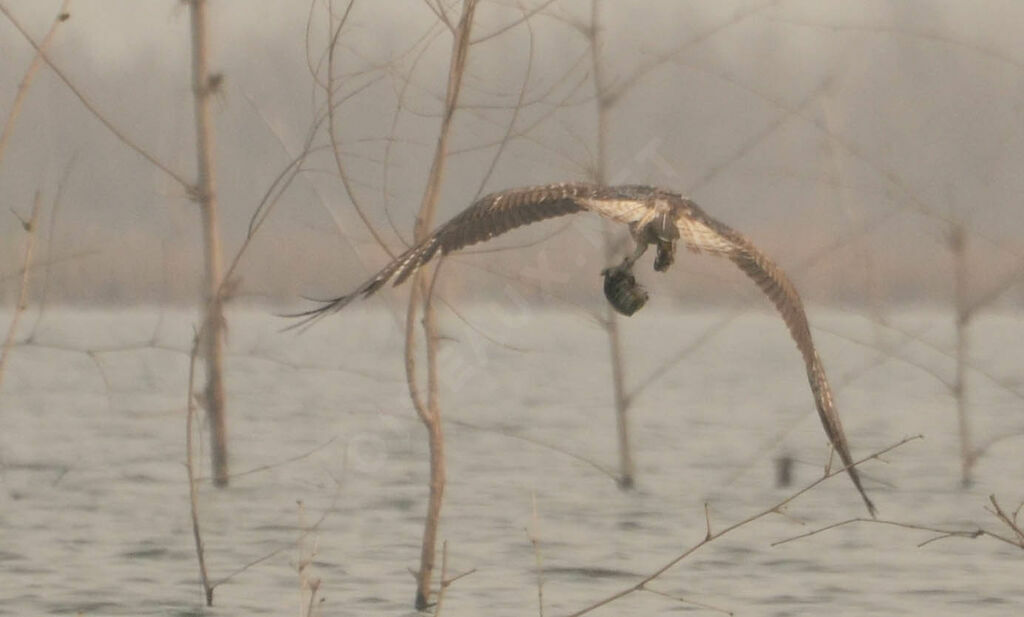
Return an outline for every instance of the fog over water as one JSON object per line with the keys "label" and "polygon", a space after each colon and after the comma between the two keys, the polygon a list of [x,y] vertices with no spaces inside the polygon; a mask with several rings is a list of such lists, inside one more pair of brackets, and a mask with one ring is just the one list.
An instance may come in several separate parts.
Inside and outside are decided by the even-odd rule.
{"label": "fog over water", "polygon": [[[592,464],[613,470],[617,456],[602,331],[580,315],[491,306],[468,311],[474,324],[510,345],[497,345],[446,320],[460,340],[444,365],[449,481],[440,536],[448,541],[451,572],[478,570],[450,587],[444,611],[451,615],[536,615],[535,557],[525,528],[536,529],[543,555],[546,614],[565,615],[635,582],[705,536],[705,500],[715,531],[761,511],[817,477],[828,452],[794,348],[774,316],[742,315],[724,332],[642,391],[632,410],[639,490],[626,494]],[[203,614],[189,523],[181,409],[188,359],[178,343],[186,339],[194,321],[188,313],[60,313],[51,315],[37,330],[37,344],[12,354],[4,393],[0,501],[0,614],[174,615]],[[422,427],[408,404],[401,364],[401,337],[387,311],[358,309],[299,338],[279,334],[280,321],[260,313],[234,313],[228,376],[234,471],[272,468],[237,478],[226,491],[202,487],[201,508],[212,577],[217,579],[273,551],[281,551],[218,588],[213,614],[298,615],[297,539],[301,531],[296,500],[305,506],[307,526],[328,512],[315,536],[325,615],[409,615],[426,494],[426,448]],[[847,477],[835,477],[773,515],[706,546],[658,581],[656,589],[743,614],[1008,615],[1023,603],[1021,550],[988,538],[949,538],[918,547],[937,534],[862,522],[775,547],[772,543],[865,513]],[[979,462],[973,487],[959,489],[955,406],[938,378],[951,374],[948,357],[849,314],[818,313],[821,343],[853,450],[859,457],[915,434],[925,434],[861,470],[883,519],[943,528],[1003,530],[985,508],[992,493],[1011,509],[1021,497],[1020,359],[1001,343],[1022,333],[1020,319],[986,318],[973,328],[979,368],[1013,390],[991,387],[979,376],[972,400],[972,419],[979,444],[1001,437]],[[722,319],[723,314],[644,311],[626,323],[630,366],[639,381]],[[952,334],[945,316],[918,312],[899,315],[892,325],[917,330],[928,344],[946,345]],[[692,606],[641,593],[622,600],[604,614],[674,614]],[[784,453],[796,459],[793,489],[775,488],[772,459]],[[880,336],[897,351],[889,356],[854,343]],[[123,347],[89,356],[47,346]]]}
{"label": "fog over water", "polygon": [[[330,23],[349,3],[210,0],[218,197],[226,260],[243,248],[255,212],[269,213],[238,262],[227,307],[227,414],[233,483],[222,491],[202,477],[198,500],[211,576],[219,582],[214,608],[204,608],[190,521],[184,445],[190,350],[198,327],[203,260],[199,211],[188,190],[196,175],[188,4],[177,0],[72,0],[47,55],[93,109],[169,171],[162,170],[117,139],[49,67],[38,68],[18,116],[10,115],[35,51],[0,12],[0,115],[11,131],[0,161],[0,332],[12,331],[0,362],[0,615],[300,615],[298,564],[312,545],[323,615],[411,615],[428,487],[427,436],[410,403],[403,357],[408,286],[383,291],[299,333],[280,315],[356,288],[410,242],[441,123],[452,38],[434,9],[459,10],[455,0],[356,0],[329,59]],[[1010,0],[733,0],[706,2],[601,0],[600,47],[589,47],[592,0],[480,0],[437,215],[442,223],[484,193],[521,185],[592,180],[603,160],[607,182],[654,184],[681,192],[748,237],[787,272],[799,289],[855,458],[921,435],[860,469],[883,522],[853,522],[790,542],[776,543],[867,514],[847,476],[831,478],[774,512],[703,546],[649,586],[658,593],[632,593],[593,615],[733,614],[740,615],[1007,615],[1021,612],[1024,559],[1018,535],[991,512],[993,496],[1010,517],[1024,500],[1024,354],[1024,206],[1024,4]],[[535,224],[446,258],[434,288],[440,333],[439,371],[449,473],[438,540],[448,542],[449,575],[473,571],[447,589],[442,615],[538,615],[538,559],[545,615],[566,615],[633,585],[706,536],[765,510],[821,477],[830,455],[800,356],[769,301],[728,261],[681,250],[670,273],[652,273],[648,254],[635,273],[652,296],[647,308],[620,322],[638,490],[621,492],[613,478],[619,458],[601,271],[631,250],[626,229],[614,229],[609,252],[600,219],[583,214]],[[62,3],[50,0],[1,0],[36,42],[44,37]],[[22,285],[27,220],[37,194],[41,207],[23,313],[11,329]],[[962,486],[958,392],[977,459],[969,486]],[[330,65],[337,149],[351,189],[339,174],[324,113]],[[594,57],[608,87],[603,128],[594,83]],[[206,418],[199,427],[198,470],[210,473]],[[310,152],[283,191],[277,184],[309,139]],[[776,487],[776,461],[792,460],[793,485]],[[380,246],[353,207],[355,200],[387,248]]]}
{"label": "fog over water", "polygon": [[[762,2],[605,2],[601,58],[615,98],[607,126],[609,181],[659,184],[689,194],[710,212],[753,238],[787,267],[812,262],[799,273],[800,287],[814,301],[857,304],[943,302],[952,294],[946,235],[953,221],[969,227],[974,292],[984,295],[1019,268],[1024,225],[1020,91],[1024,82],[1024,48],[1016,29],[1024,9],[1015,2]],[[200,268],[198,215],[182,188],[111,136],[52,73],[42,69],[33,84],[0,169],[0,192],[8,206],[26,212],[37,189],[49,204],[66,175],[47,255],[64,260],[53,268],[54,298],[95,303],[192,302]],[[482,4],[474,31],[484,40],[473,47],[438,215],[441,221],[462,209],[480,191],[589,177],[596,155],[596,115],[588,45],[580,30],[590,19],[590,2],[553,2],[522,26],[519,9],[499,2]],[[335,59],[341,99],[336,128],[358,199],[393,251],[408,241],[436,137],[450,42],[425,3],[405,0],[356,4]],[[324,4],[315,3],[307,35],[308,3],[219,2],[212,9],[212,69],[224,77],[216,106],[219,188],[227,255],[238,248],[261,197],[297,151],[325,102],[307,67],[325,62]],[[155,157],[185,177],[193,176],[194,162],[187,9],[179,3],[81,0],[54,39],[50,55],[96,107]],[[242,264],[240,294],[251,300],[278,302],[352,285],[385,260],[350,205],[321,131],[307,169],[285,193]],[[569,279],[562,292],[589,302],[590,273],[604,265],[603,252],[585,239],[601,226],[582,218],[534,226],[498,242],[509,248],[552,237],[535,249],[454,259],[448,292],[468,302],[481,299],[460,289],[459,280],[494,289],[537,263],[538,250]],[[683,303],[734,300],[733,280],[698,260],[686,260],[670,291]],[[33,51],[4,19],[0,109],[8,107]],[[57,2],[6,3],[38,40],[57,10]],[[18,220],[7,216],[0,223],[9,259],[17,255]],[[491,175],[484,178],[506,132],[511,136]],[[1016,305],[1022,296],[1018,285],[1006,297]]]}

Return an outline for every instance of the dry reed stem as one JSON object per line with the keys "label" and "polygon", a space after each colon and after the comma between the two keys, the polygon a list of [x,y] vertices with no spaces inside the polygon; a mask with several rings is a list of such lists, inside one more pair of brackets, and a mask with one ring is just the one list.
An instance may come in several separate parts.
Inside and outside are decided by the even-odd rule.
{"label": "dry reed stem", "polygon": [[197,332],[189,357],[189,366],[186,411],[186,468],[189,486],[190,515],[200,574],[201,583],[204,591],[205,601],[208,607],[213,605],[214,585],[211,585],[206,565],[204,545],[200,528],[197,483],[195,472],[193,440],[193,419],[196,411],[195,407],[194,386],[195,368],[199,347],[199,336]]}
{"label": "dry reed stem", "polygon": [[[13,130],[14,123],[18,116],[34,77],[43,61],[43,55],[50,45],[59,25],[66,21],[70,16],[68,12],[69,0],[64,0],[58,12],[47,33],[39,44],[36,53],[23,76],[0,135],[0,164],[2,164],[6,147]],[[7,11],[0,5],[0,10]]]}
{"label": "dry reed stem", "polygon": [[891,451],[902,446],[911,441],[924,438],[920,435],[907,437],[868,456],[855,461],[850,465],[834,469],[772,506],[713,533],[711,528],[710,517],[706,518],[706,530],[705,537],[632,586],[610,595],[578,611],[571,613],[567,617],[578,617],[638,591],[644,590],[646,585],[655,580],[677,564],[704,546],[733,531],[773,513],[777,513],[788,504],[832,477],[845,473],[848,468],[858,466],[867,461],[878,458]]}
{"label": "dry reed stem", "polygon": [[48,306],[52,265],[66,259],[76,259],[93,251],[81,252],[76,255],[55,259],[51,257],[55,245],[54,241],[59,212],[63,202],[63,198],[72,171],[78,155],[72,154],[65,166],[58,182],[50,213],[46,238],[46,259],[42,262],[36,262],[36,266],[42,267],[43,271],[39,301],[38,300],[39,309],[31,330],[25,340],[30,343],[35,339],[37,329],[42,322],[44,314]]}
{"label": "dry reed stem", "polygon": [[65,85],[79,100],[86,109],[117,138],[128,147],[136,152],[187,190],[193,190],[192,185],[182,176],[160,161],[156,157],[140,146],[123,132],[98,109],[70,79],[47,55],[41,45],[37,43],[8,9],[0,3],[0,10],[22,35]]}
{"label": "dry reed stem", "polygon": [[[423,269],[419,269],[413,278],[406,319],[405,346],[405,363],[408,389],[414,406],[427,430],[430,455],[430,488],[414,605],[419,610],[427,609],[435,559],[437,530],[439,523],[446,475],[437,368],[437,333],[436,314]],[[456,111],[468,54],[470,36],[477,0],[464,0],[462,14],[454,31],[443,116],[428,179],[415,225],[414,240],[419,241],[429,233],[433,223],[447,156],[448,143],[453,116]],[[422,308],[422,326],[425,342],[427,401],[423,399],[417,384],[415,350],[415,325],[418,308]]]}
{"label": "dry reed stem", "polygon": [[29,290],[30,276],[39,216],[42,201],[41,194],[37,191],[35,195],[30,217],[27,221],[21,220],[24,229],[27,234],[22,263],[22,274],[17,302],[7,331],[0,355],[0,388],[2,388],[6,366],[10,352],[13,346],[18,324],[22,315],[27,307]]}

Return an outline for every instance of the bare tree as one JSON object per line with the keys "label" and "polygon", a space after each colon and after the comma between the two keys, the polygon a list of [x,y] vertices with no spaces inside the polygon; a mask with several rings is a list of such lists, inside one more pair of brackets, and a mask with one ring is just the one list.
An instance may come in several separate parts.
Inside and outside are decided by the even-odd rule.
{"label": "bare tree", "polygon": [[[618,101],[646,75],[677,59],[684,51],[701,42],[763,10],[776,4],[778,0],[770,0],[738,12],[729,19],[710,28],[633,68],[627,77],[614,82],[607,77],[602,52],[604,37],[601,0],[591,0],[590,24],[577,27],[584,35],[589,45],[596,117],[595,154],[589,169],[592,181],[603,185],[610,180],[608,145],[610,125],[610,113]],[[629,434],[629,412],[635,397],[644,386],[629,390],[626,385],[626,357],[622,347],[619,316],[610,306],[606,306],[602,323],[608,338],[619,457],[619,471],[617,482],[620,487],[628,490],[635,485],[635,468]],[[614,258],[616,249],[611,227],[605,220],[602,224],[606,257],[609,261]]]}
{"label": "bare tree", "polygon": [[[433,282],[438,274],[437,266],[432,270],[433,276],[428,279],[427,272],[419,269],[414,277],[406,316],[405,351],[405,365],[409,392],[417,413],[427,430],[430,455],[430,488],[417,582],[415,605],[419,611],[428,606],[436,552],[437,535],[446,477],[444,442],[439,396],[437,352],[438,336],[435,310],[432,301]],[[457,107],[470,44],[470,36],[477,0],[464,0],[461,15],[457,23],[452,24],[441,5],[435,7],[442,19],[452,31],[453,41],[442,120],[429,175],[414,229],[414,239],[417,243],[429,234],[434,224],[437,203],[448,153],[448,142],[452,120]],[[422,332],[425,343],[426,377],[426,400],[422,395],[418,381],[416,365],[416,316],[422,310]]]}
{"label": "bare tree", "polygon": [[[123,143],[176,182],[199,203],[203,221],[206,258],[206,298],[204,303],[203,354],[207,371],[204,405],[211,419],[214,480],[218,486],[226,486],[228,477],[226,435],[224,412],[224,391],[222,374],[224,336],[223,303],[224,291],[215,188],[213,135],[211,98],[221,78],[208,72],[207,0],[187,0],[190,6],[193,44],[193,84],[197,141],[198,177],[194,185],[135,141],[104,114],[47,55],[46,46],[52,35],[52,29],[43,43],[37,43],[8,9],[0,3],[0,10],[36,51],[36,57],[46,63],[88,111],[109,131]],[[62,8],[57,22],[67,20],[67,14]]]}
{"label": "bare tree", "polygon": [[[630,398],[626,390],[625,379],[625,360],[621,344],[619,316],[610,304],[606,304],[603,324],[608,338],[618,441],[619,463],[618,485],[624,489],[631,489],[635,483],[635,472],[629,436],[628,412],[630,407]],[[601,58],[602,24],[600,17],[601,0],[592,0],[590,28],[587,32],[591,54],[591,61],[595,98],[597,123],[595,159],[592,170],[592,180],[599,184],[605,184],[607,180],[608,165],[607,148],[609,121],[608,115],[615,98],[606,81],[603,63]],[[606,257],[610,264],[614,258],[615,250],[611,223],[605,220],[602,224]]]}
{"label": "bare tree", "polygon": [[223,271],[216,190],[214,132],[211,103],[219,78],[209,72],[208,0],[190,0],[192,51],[192,68],[198,175],[193,197],[200,207],[204,238],[205,280],[204,316],[200,342],[206,373],[206,383],[203,396],[203,405],[210,419],[211,433],[212,468],[215,486],[225,486],[229,483],[224,382],[223,377],[224,337],[223,292]]}
{"label": "bare tree", "polygon": [[951,389],[956,401],[961,463],[961,484],[966,487],[971,483],[971,471],[975,458],[972,444],[970,424],[968,419],[966,393],[967,377],[966,364],[968,352],[968,328],[972,313],[969,308],[968,279],[969,275],[966,254],[967,235],[963,223],[955,223],[950,230],[948,238],[948,245],[953,258],[956,347],[955,356],[955,378]]}

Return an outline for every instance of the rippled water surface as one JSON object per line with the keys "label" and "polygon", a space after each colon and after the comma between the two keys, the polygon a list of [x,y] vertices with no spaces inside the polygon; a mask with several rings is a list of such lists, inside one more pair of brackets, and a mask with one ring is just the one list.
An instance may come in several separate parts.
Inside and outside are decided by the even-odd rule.
{"label": "rippled water surface", "polygon": [[[0,615],[299,615],[298,538],[315,521],[316,564],[325,615],[410,615],[426,497],[426,436],[409,405],[402,365],[400,327],[391,313],[360,307],[300,335],[278,332],[282,321],[257,310],[231,316],[228,388],[232,471],[238,475],[227,490],[201,486],[201,516],[211,576],[231,579],[217,587],[214,609],[203,608],[189,518],[184,458],[184,412],[191,314],[157,313],[47,313],[29,344],[13,349],[0,400]],[[570,613],[633,584],[705,537],[705,501],[714,531],[764,510],[818,477],[828,454],[798,354],[774,315],[747,314],[721,326],[724,313],[641,313],[625,323],[629,383],[638,385],[676,356],[686,356],[634,394],[631,419],[639,488],[624,494],[602,470],[618,465],[605,339],[600,327],[584,313],[518,312],[477,307],[463,320],[443,314],[442,374],[449,470],[441,537],[447,540],[449,574],[476,569],[446,590],[446,615],[538,615],[536,555],[526,529],[539,537],[545,616]],[[985,317],[973,326],[969,410],[976,444],[989,444],[969,489],[960,489],[956,409],[947,384],[953,376],[951,318],[937,312],[896,315],[889,330],[857,317],[811,310],[818,341],[855,455],[867,455],[915,433],[926,435],[862,468],[883,519],[940,528],[1005,530],[985,508],[992,493],[1011,511],[1024,497],[1023,319],[1016,316]],[[936,533],[860,522],[773,547],[771,543],[866,514],[847,478],[835,477],[774,513],[699,549],[651,586],[695,605],[651,593],[633,593],[594,615],[701,613],[707,604],[742,615],[1019,615],[1024,595],[1024,551],[989,538],[947,538],[921,545]],[[775,488],[772,461],[783,454],[796,458],[794,487]]]}

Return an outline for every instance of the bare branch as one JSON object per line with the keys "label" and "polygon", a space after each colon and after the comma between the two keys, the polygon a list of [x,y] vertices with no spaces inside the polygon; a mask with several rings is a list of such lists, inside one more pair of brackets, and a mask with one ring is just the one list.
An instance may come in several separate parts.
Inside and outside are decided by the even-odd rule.
{"label": "bare branch", "polygon": [[956,39],[951,35],[937,31],[919,30],[884,24],[863,24],[816,22],[776,16],[766,16],[767,21],[794,26],[826,30],[831,33],[841,31],[876,34],[892,34],[904,39],[915,39],[937,43],[967,50],[984,57],[996,60],[1019,70],[1024,70],[1024,63],[998,49],[987,47],[977,43]]}
{"label": "bare branch", "polygon": [[678,602],[721,613],[728,615],[734,615],[733,612],[723,608],[689,599],[678,595],[668,593],[646,586],[644,586],[643,591],[678,601]]}
{"label": "bare branch", "polygon": [[577,617],[591,612],[599,608],[638,591],[644,590],[645,586],[659,577],[680,562],[707,544],[739,528],[749,524],[768,515],[779,511],[788,504],[832,477],[846,472],[848,468],[855,467],[869,460],[877,459],[885,454],[902,446],[911,441],[922,438],[921,434],[911,437],[907,437],[894,444],[882,449],[847,466],[833,470],[772,506],[724,528],[720,531],[708,535],[703,539],[672,559],[664,565],[631,586],[608,596],[578,611],[572,613],[567,617]]}
{"label": "bare branch", "polygon": [[[418,269],[413,278],[406,319],[405,342],[405,366],[409,393],[417,412],[427,429],[430,454],[430,490],[422,546],[415,605],[421,611],[429,605],[430,583],[435,560],[436,536],[445,484],[444,440],[439,401],[436,313],[423,269]],[[478,0],[463,0],[463,9],[458,25],[453,31],[453,40],[442,120],[427,182],[414,229],[414,241],[419,242],[429,233],[433,223],[448,153],[448,144],[454,115],[457,108],[468,55],[470,35]],[[427,397],[425,402],[421,397],[417,383],[415,355],[415,325],[417,312],[422,303],[422,328],[425,340]]]}
{"label": "bare branch", "polygon": [[615,84],[610,84],[604,94],[607,104],[612,104],[638,82],[654,70],[660,67],[683,52],[696,46],[710,39],[721,32],[744,21],[750,17],[778,4],[782,0],[770,0],[750,7],[739,10],[729,19],[700,32],[692,38],[688,39],[671,49],[659,54],[642,65],[632,70],[627,78]]}
{"label": "bare branch", "polygon": [[988,497],[993,507],[993,512],[1009,529],[1013,531],[1017,538],[1017,544],[1024,549],[1024,533],[1017,522],[1017,515],[1024,506],[1024,503],[1015,511],[1012,518],[1006,514],[997,501],[996,496],[993,494]]}
{"label": "bare branch", "polygon": [[[303,460],[309,457],[333,443],[337,440],[337,435],[326,441],[300,454],[272,463],[258,466],[241,472],[237,472],[230,474],[230,478],[234,479],[245,476],[268,471],[285,466],[289,464]],[[195,481],[206,481],[211,478],[199,476]]]}
{"label": "bare branch", "polygon": [[[30,63],[23,76],[3,127],[0,133],[0,165],[2,163],[6,147],[15,123],[35,75],[42,63],[42,56],[50,45],[59,25],[66,21],[69,17],[68,8],[71,0],[64,0],[50,28],[37,48],[37,52]],[[7,12],[0,4],[0,10]]]}
{"label": "bare branch", "polygon": [[[516,103],[512,110],[506,129],[486,171],[482,177],[476,193],[473,198],[474,201],[482,195],[485,188],[495,170],[500,159],[510,139],[522,109],[533,67],[535,50],[534,29],[528,20],[526,24],[529,34],[529,41],[526,67]],[[524,20],[526,19],[524,10]]]}
{"label": "bare branch", "polygon": [[190,515],[200,574],[200,580],[202,585],[207,606],[213,606],[214,586],[210,582],[206,565],[204,545],[201,532],[198,509],[198,494],[195,473],[193,439],[193,419],[196,413],[194,383],[196,368],[196,362],[199,349],[200,339],[197,333],[193,343],[192,348],[189,354],[189,366],[186,409],[186,468],[189,487]]}
{"label": "bare branch", "polygon": [[112,123],[84,94],[81,90],[77,88],[66,74],[50,59],[41,45],[36,43],[31,36],[14,16],[4,5],[0,4],[0,10],[22,35],[51,69],[79,100],[87,110],[124,144],[136,152],[187,190],[191,192],[193,188],[192,184],[140,146]]}
{"label": "bare branch", "polygon": [[931,532],[939,535],[917,544],[919,548],[936,541],[954,537],[973,539],[983,536],[988,536],[1012,545],[1021,546],[1016,542],[1007,538],[980,528],[970,529],[947,529],[918,524],[881,519],[873,519],[861,517],[856,517],[821,527],[812,531],[772,543],[771,546],[776,546],[820,534],[830,530],[856,523],[868,523],[885,525],[914,530]]}
{"label": "bare branch", "polygon": [[394,260],[395,254],[379,234],[374,225],[370,222],[353,189],[345,166],[342,161],[340,148],[336,133],[334,94],[334,73],[335,55],[339,37],[356,1],[350,0],[334,31],[328,50],[328,70],[326,91],[328,120],[328,132],[339,177],[356,213],[377,244],[385,251],[390,258]]}
{"label": "bare branch", "polygon": [[499,36],[511,30],[524,23],[530,28],[530,19],[534,16],[541,13],[557,1],[555,0],[547,0],[527,12],[521,5],[520,8],[523,12],[522,17],[502,26],[491,32],[480,36],[472,40],[470,44],[478,44]]}
{"label": "bare branch", "polygon": [[27,222],[22,223],[27,234],[23,256],[22,267],[22,275],[17,303],[14,309],[12,316],[0,354],[0,388],[2,386],[6,365],[14,340],[20,319],[27,306],[29,290],[30,275],[39,216],[42,202],[40,194],[37,190],[30,216]]}

